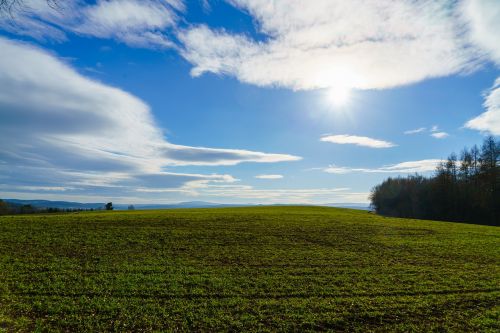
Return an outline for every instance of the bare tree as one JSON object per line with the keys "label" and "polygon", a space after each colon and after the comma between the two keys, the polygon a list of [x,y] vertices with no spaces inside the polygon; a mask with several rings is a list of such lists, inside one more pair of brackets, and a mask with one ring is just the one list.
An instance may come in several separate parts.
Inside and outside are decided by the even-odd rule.
{"label": "bare tree", "polygon": [[[30,8],[26,5],[24,0],[0,0],[0,16],[2,15],[6,15],[13,16],[13,14],[17,11],[29,9]],[[58,9],[59,8],[58,4],[59,0],[46,0],[47,5],[52,8],[54,9]]]}

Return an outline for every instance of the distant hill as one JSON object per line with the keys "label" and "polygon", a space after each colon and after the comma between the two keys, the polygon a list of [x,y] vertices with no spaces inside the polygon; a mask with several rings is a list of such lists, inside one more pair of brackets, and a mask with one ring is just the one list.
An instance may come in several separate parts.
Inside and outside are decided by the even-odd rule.
{"label": "distant hill", "polygon": [[[40,200],[3,199],[3,201],[15,206],[30,205],[37,208],[48,208],[71,209],[95,209],[104,208],[105,203],[85,203],[62,201]],[[248,205],[238,205],[214,203],[201,201],[191,201],[187,202],[183,202],[168,204],[132,204],[137,209],[161,209],[184,208],[198,208],[221,207],[250,206]],[[118,210],[126,210],[130,204],[118,204],[113,204],[113,207]]]}
{"label": "distant hill", "polygon": [[[95,209],[104,208],[105,203],[85,203],[62,201],[40,200],[5,199],[3,200],[15,206],[29,205],[38,208],[80,209]],[[199,201],[187,201],[189,202],[184,202],[165,204],[133,204],[134,208],[146,210],[155,209],[195,208],[236,207],[240,207],[261,206],[257,204],[228,204]],[[328,203],[319,206],[335,207],[365,210],[369,210],[368,204],[360,203]],[[115,210],[127,210],[130,204],[126,204],[114,203],[113,206]],[[277,204],[273,206],[289,206],[289,204]]]}
{"label": "distant hill", "polygon": [[369,206],[369,204],[363,203],[328,203],[323,205],[323,206],[332,207],[345,208],[363,210],[371,210]]}
{"label": "distant hill", "polygon": [[103,208],[105,204],[103,203],[85,203],[73,202],[61,201],[39,200],[31,200],[9,199],[2,199],[6,202],[15,205],[30,205],[37,208],[47,208],[70,209],[94,209]]}

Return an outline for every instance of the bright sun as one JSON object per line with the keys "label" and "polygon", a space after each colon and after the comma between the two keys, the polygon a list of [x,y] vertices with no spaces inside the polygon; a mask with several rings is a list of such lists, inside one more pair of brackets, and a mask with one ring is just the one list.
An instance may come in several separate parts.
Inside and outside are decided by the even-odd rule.
{"label": "bright sun", "polygon": [[329,89],[328,93],[327,91],[327,96],[328,100],[332,105],[337,107],[344,106],[349,102],[351,94],[351,89],[347,87],[337,86]]}

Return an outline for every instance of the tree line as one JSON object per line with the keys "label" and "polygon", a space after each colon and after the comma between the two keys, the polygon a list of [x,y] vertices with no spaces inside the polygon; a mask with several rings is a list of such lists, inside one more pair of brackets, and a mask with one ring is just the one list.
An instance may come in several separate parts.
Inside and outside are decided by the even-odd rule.
{"label": "tree line", "polygon": [[[30,204],[18,204],[10,202],[5,201],[0,198],[0,215],[30,214],[41,213],[66,213],[75,212],[90,211],[113,210],[114,208],[112,202],[109,202],[102,207],[92,208],[69,208],[47,207],[40,207],[34,206]],[[135,209],[131,204],[128,209]]]}
{"label": "tree line", "polygon": [[458,157],[454,152],[447,159],[438,165],[434,174],[430,177],[425,177],[417,174],[406,177],[389,178],[373,188],[370,196],[372,208],[379,214],[389,216],[462,222],[495,225],[500,225],[500,142],[492,136],[485,138],[480,148],[476,145],[470,149],[464,148]]}

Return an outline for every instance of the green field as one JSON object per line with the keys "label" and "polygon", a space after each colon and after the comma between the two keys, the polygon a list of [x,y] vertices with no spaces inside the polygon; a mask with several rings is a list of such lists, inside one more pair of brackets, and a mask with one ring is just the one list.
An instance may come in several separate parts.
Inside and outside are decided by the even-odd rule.
{"label": "green field", "polygon": [[312,207],[255,207],[250,208],[193,209],[179,210],[81,213],[72,214],[8,216],[0,217],[0,331],[239,331],[297,331],[320,330],[343,331],[435,331],[442,332],[473,331],[500,332],[500,229],[496,227],[388,218],[380,217],[368,212],[343,209]]}

